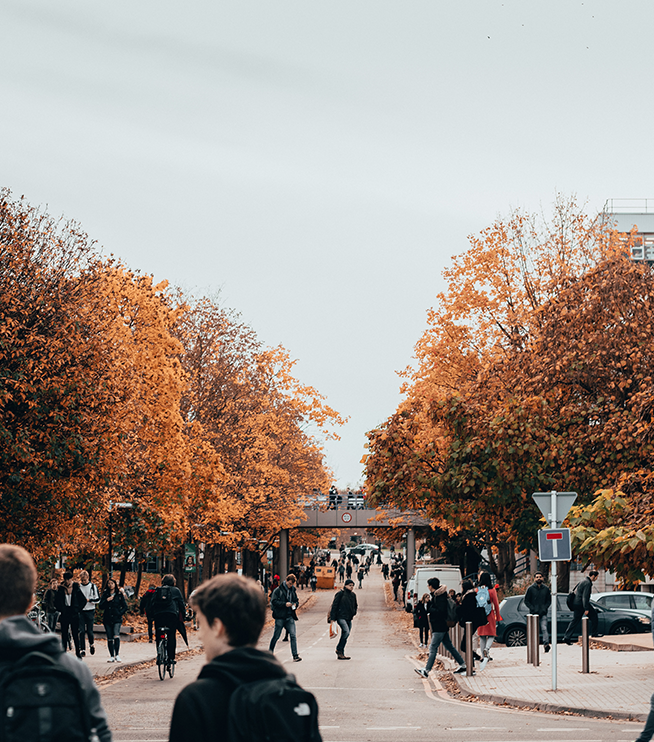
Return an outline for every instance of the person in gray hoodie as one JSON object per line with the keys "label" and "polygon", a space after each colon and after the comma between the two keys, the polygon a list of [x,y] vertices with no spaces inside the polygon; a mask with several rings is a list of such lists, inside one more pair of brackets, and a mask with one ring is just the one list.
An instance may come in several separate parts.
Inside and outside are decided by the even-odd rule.
{"label": "person in gray hoodie", "polygon": [[100,742],[112,742],[106,714],[101,704],[100,696],[89,670],[83,662],[65,653],[58,637],[52,633],[42,633],[25,615],[32,606],[37,574],[33,559],[28,552],[21,547],[8,544],[0,544],[0,681],[16,662],[29,653],[38,652],[53,658],[57,666],[75,676],[79,683],[83,699],[88,711],[90,723]]}

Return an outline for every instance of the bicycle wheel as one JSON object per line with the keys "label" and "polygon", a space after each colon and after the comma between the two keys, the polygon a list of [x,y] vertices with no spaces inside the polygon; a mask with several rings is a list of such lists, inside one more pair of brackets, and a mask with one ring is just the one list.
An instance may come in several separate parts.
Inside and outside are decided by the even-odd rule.
{"label": "bicycle wheel", "polygon": [[175,671],[175,665],[173,662],[169,662],[168,665],[168,671],[170,678],[173,678]]}
{"label": "bicycle wheel", "polygon": [[160,680],[164,680],[166,675],[167,653],[167,648],[165,640],[161,640],[159,644],[157,651],[157,664],[158,672]]}

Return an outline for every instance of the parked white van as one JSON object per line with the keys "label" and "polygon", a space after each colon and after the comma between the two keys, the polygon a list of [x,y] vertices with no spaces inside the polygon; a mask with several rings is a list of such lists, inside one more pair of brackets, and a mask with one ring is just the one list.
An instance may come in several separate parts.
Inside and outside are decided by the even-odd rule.
{"label": "parked white van", "polygon": [[457,593],[461,592],[462,579],[460,569],[454,565],[431,565],[417,567],[414,574],[407,584],[406,604],[407,610],[412,609],[416,601],[420,599],[425,593],[429,592],[427,582],[430,578],[435,577],[439,579],[441,586],[445,585],[448,591],[453,588]]}

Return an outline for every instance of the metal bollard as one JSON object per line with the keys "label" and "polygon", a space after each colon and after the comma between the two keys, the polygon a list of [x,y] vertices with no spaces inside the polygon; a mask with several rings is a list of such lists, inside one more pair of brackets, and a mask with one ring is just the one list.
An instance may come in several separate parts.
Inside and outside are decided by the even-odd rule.
{"label": "metal bollard", "polygon": [[465,651],[466,673],[466,677],[472,676],[474,672],[473,645],[472,646],[473,630],[473,626],[472,622],[466,622],[465,635]]}
{"label": "metal bollard", "polygon": [[581,672],[586,674],[590,672],[589,665],[589,648],[590,650],[589,641],[588,625],[589,621],[588,617],[583,616],[581,620],[582,636],[582,670]]}
{"label": "metal bollard", "polygon": [[526,635],[527,657],[527,664],[531,664],[533,661],[533,635],[532,637],[533,629],[532,618],[533,614],[528,614],[526,618]]}
{"label": "metal bollard", "polygon": [[532,662],[535,667],[539,667],[539,617],[536,613],[531,616],[532,622]]}

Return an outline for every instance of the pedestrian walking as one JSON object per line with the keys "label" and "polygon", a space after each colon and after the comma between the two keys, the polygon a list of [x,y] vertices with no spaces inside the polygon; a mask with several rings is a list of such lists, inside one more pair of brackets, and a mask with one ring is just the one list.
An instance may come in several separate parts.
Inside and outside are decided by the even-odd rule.
{"label": "pedestrian walking", "polygon": [[339,582],[344,582],[345,578],[345,566],[343,562],[340,562],[338,568]]}
{"label": "pedestrian walking", "polygon": [[122,592],[113,578],[109,578],[99,602],[99,607],[103,612],[103,624],[105,629],[107,640],[107,644],[110,657],[108,662],[122,662],[120,655],[120,630],[124,614],[127,612],[127,606],[125,598]]}
{"label": "pedestrian walking", "polygon": [[292,656],[295,662],[301,661],[297,648],[296,628],[298,600],[296,589],[296,579],[293,574],[289,574],[284,582],[277,587],[273,593],[271,600],[272,615],[275,620],[275,626],[269,647],[269,652],[274,652],[274,649],[283,629],[287,629],[289,634]]}
{"label": "pedestrian walking", "polygon": [[60,622],[62,646],[65,652],[68,647],[69,630],[72,635],[76,656],[81,658],[79,639],[79,633],[80,613],[87,601],[81,591],[79,583],[73,581],[73,571],[65,571],[63,577],[63,582],[58,588],[55,598],[56,609],[60,614],[59,622]]}
{"label": "pedestrian walking", "polygon": [[362,566],[360,566],[357,572],[358,586],[359,589],[363,588],[362,587],[362,583],[365,576],[365,568]]}
{"label": "pedestrian walking", "polygon": [[156,586],[154,583],[150,583],[146,591],[140,600],[139,607],[139,611],[141,616],[145,615],[147,622],[149,643],[153,643],[154,612],[153,611],[153,602],[156,590]]}
{"label": "pedestrian walking", "polygon": [[549,587],[545,584],[543,572],[537,571],[534,575],[534,581],[526,591],[524,600],[527,608],[531,614],[539,615],[539,622],[540,634],[544,647],[546,653],[550,651],[550,640],[548,631],[547,614],[551,604],[551,593]]}
{"label": "pedestrian walking", "polygon": [[314,593],[316,591],[317,587],[317,577],[313,571],[310,578],[310,583],[311,589]]}
{"label": "pedestrian walking", "polygon": [[[457,616],[459,620],[459,625],[467,631],[467,623],[471,623],[473,636],[479,627],[487,623],[488,619],[484,609],[478,606],[477,601],[477,594],[475,589],[471,580],[465,579],[462,583],[462,594],[461,601],[457,607]],[[465,651],[466,635],[464,630],[460,646],[461,651]],[[474,652],[473,658],[479,660],[483,659]]]}
{"label": "pedestrian walking", "polygon": [[391,582],[393,590],[393,593],[395,601],[399,601],[398,595],[398,591],[401,584],[399,574],[395,573],[393,577]]}
{"label": "pedestrian walking", "polygon": [[234,573],[219,575],[203,583],[191,594],[191,604],[198,617],[199,631],[207,662],[202,668],[197,680],[185,686],[179,694],[174,705],[168,742],[212,742],[220,738],[256,740],[271,739],[284,739],[321,741],[318,723],[318,708],[314,696],[300,687],[275,657],[256,648],[266,617],[265,598],[253,580]]}
{"label": "pedestrian walking", "polygon": [[[88,667],[67,654],[55,634],[42,632],[25,615],[31,607],[37,579],[37,572],[31,555],[21,547],[1,543],[0,548],[0,685],[2,692],[4,732],[10,732],[12,739],[32,740],[44,738],[40,733],[53,740],[94,739],[100,742],[110,742],[111,734],[98,691]],[[25,665],[25,659],[29,654],[29,665]],[[16,713],[10,718],[10,709]]]}
{"label": "pedestrian walking", "polygon": [[341,635],[336,648],[337,660],[348,660],[352,658],[345,655],[345,647],[351,631],[352,625],[352,621],[358,610],[357,600],[354,590],[354,580],[347,580],[343,589],[336,593],[332,602],[329,615],[329,622],[336,621],[341,631]]}
{"label": "pedestrian walking", "polygon": [[346,566],[345,573],[346,573],[346,577],[347,579],[351,579],[353,570],[352,562],[353,561],[349,560]]}
{"label": "pedestrian walking", "polygon": [[383,562],[385,563],[382,563],[382,574],[384,578],[384,580],[388,580],[389,576],[389,567],[388,563]]}
{"label": "pedestrian walking", "polygon": [[86,604],[80,613],[80,624],[79,635],[80,653],[83,658],[86,654],[86,638],[88,638],[89,644],[89,650],[91,655],[95,655],[94,637],[95,609],[100,597],[97,587],[90,579],[88,572],[85,570],[80,573],[80,589],[86,600]]}
{"label": "pedestrian walking", "polygon": [[56,596],[59,585],[59,581],[55,578],[51,578],[48,589],[45,591],[43,599],[43,605],[46,615],[46,622],[50,631],[54,633],[59,617],[59,612],[56,607]]}
{"label": "pedestrian walking", "polygon": [[[480,671],[484,669],[490,659],[490,649],[496,637],[496,625],[497,621],[501,620],[499,604],[496,591],[493,585],[489,572],[482,572],[478,579],[477,600],[477,605],[483,607],[486,613],[487,623],[480,626],[477,631],[480,642],[480,649],[482,660],[480,666]],[[478,596],[482,596],[483,600],[481,602]]]}
{"label": "pedestrian walking", "polygon": [[573,614],[573,618],[569,624],[563,637],[563,641],[567,644],[572,645],[572,635],[578,636],[580,627],[581,619],[584,615],[589,618],[591,626],[591,634],[595,635],[597,631],[597,613],[590,601],[592,586],[599,576],[599,572],[595,570],[591,570],[586,578],[580,582],[574,592]]}
{"label": "pedestrian walking", "polygon": [[453,645],[449,636],[448,617],[448,601],[447,586],[441,586],[438,578],[432,576],[427,582],[431,597],[427,608],[432,634],[427,662],[424,668],[413,668],[421,677],[427,678],[434,664],[438,648],[442,644],[448,650],[459,665],[456,673],[466,672],[466,666],[462,657]]}
{"label": "pedestrian walking", "polygon": [[419,628],[419,647],[427,647],[429,635],[429,624],[428,607],[431,597],[429,593],[425,593],[420,600],[417,601],[413,611],[414,619],[414,628]]}

